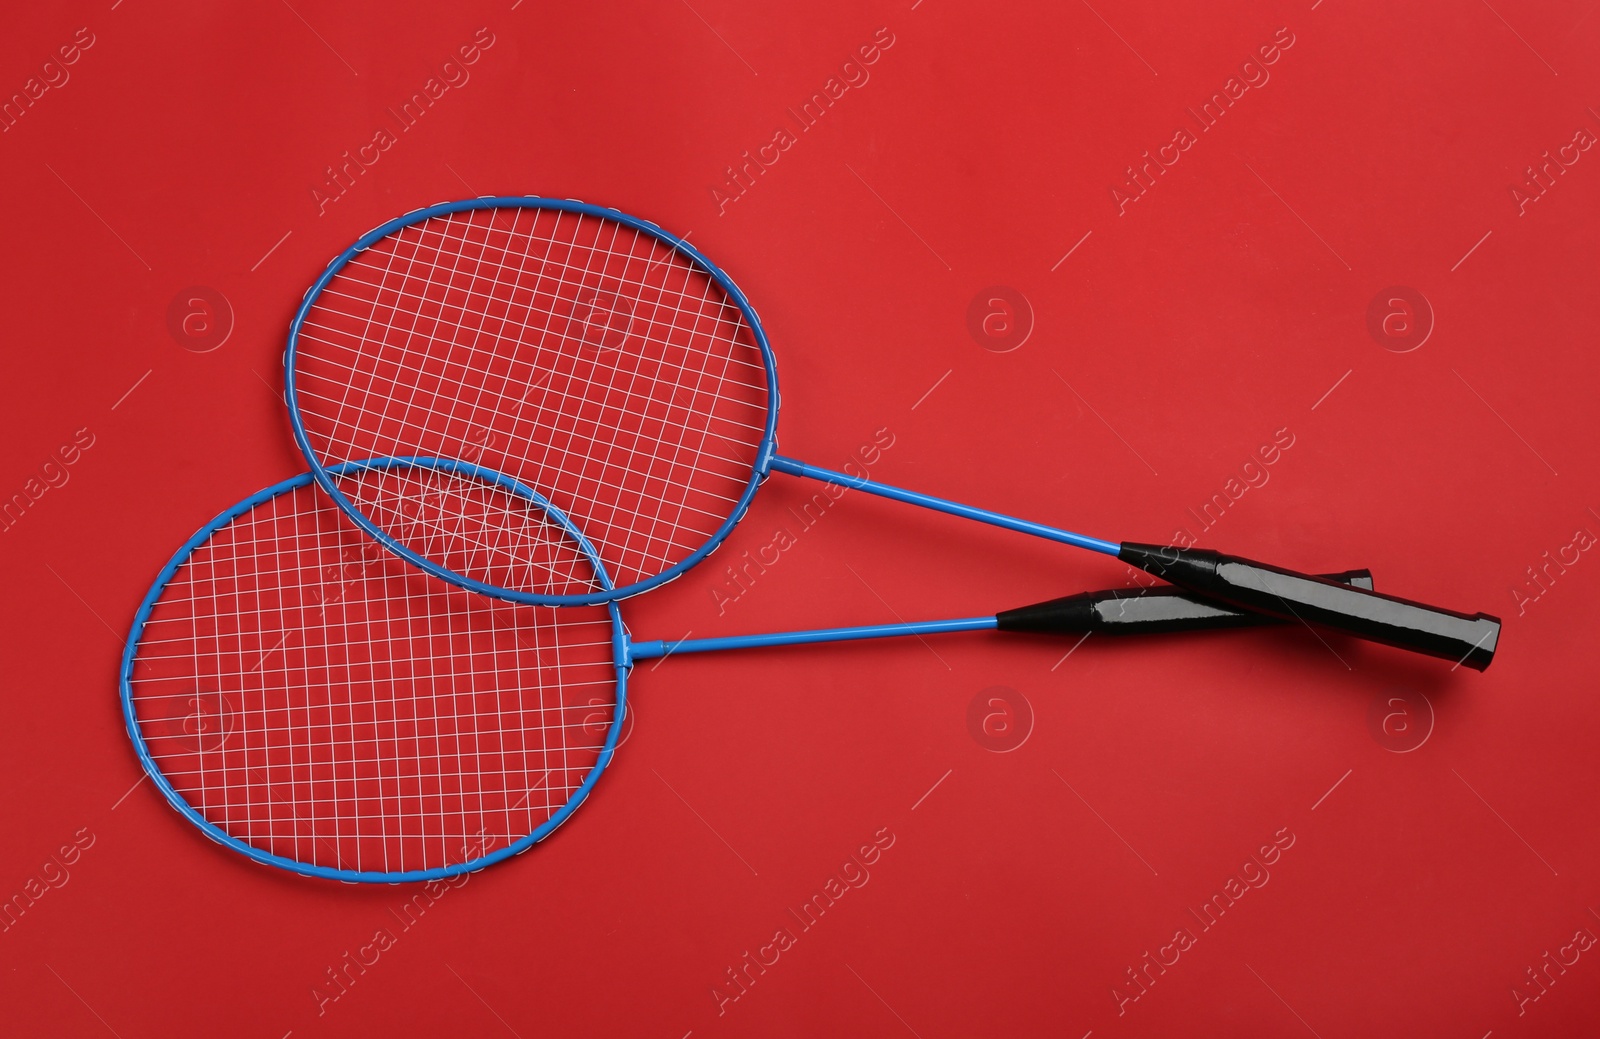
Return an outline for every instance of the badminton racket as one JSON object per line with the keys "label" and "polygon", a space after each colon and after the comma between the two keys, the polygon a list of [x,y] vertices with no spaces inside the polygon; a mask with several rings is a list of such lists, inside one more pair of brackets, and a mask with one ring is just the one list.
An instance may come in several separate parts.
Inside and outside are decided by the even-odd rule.
{"label": "badminton racket", "polygon": [[[557,608],[515,604],[482,596],[426,575],[375,544],[303,474],[253,495],[206,524],[165,565],[137,613],[122,664],[120,688],[125,721],[142,765],[171,805],[209,837],[259,862],[304,874],[350,881],[432,881],[473,870],[526,849],[554,830],[584,801],[614,753],[626,707],[627,677],[632,661],[675,652],[990,628],[1021,631],[1174,631],[1259,623],[1265,619],[1155,588],[1075,596],[986,618],[673,643],[631,641],[615,603]],[[610,583],[592,544],[529,489],[463,463],[416,459],[342,465],[329,473],[350,494],[380,491],[417,503],[406,518],[386,517],[406,535],[452,561],[487,501],[509,493],[529,504],[513,550],[528,568],[525,585],[561,594]],[[1370,586],[1370,575],[1356,570],[1339,578]]]}
{"label": "badminton racket", "polygon": [[[1360,637],[1485,668],[1498,644],[1498,619],[1448,611],[1205,550],[1114,542],[912,492],[781,456],[776,451],[778,393],[774,353],[754,310],[732,280],[686,241],[640,219],[578,202],[532,198],[485,198],[431,206],[376,227],[334,260],[310,288],[291,325],[286,355],[286,394],[294,435],[317,480],[347,514],[383,545],[428,572],[474,590],[526,603],[584,604],[630,596],[676,577],[712,552],[743,516],[758,486],[772,471],[833,483],[1109,555],[1191,590],[1247,610],[1347,631]],[[590,538],[616,583],[607,589],[559,595],[518,584],[515,564],[493,548],[499,531],[490,523],[477,566],[458,568],[402,536],[384,517],[404,514],[403,504],[345,493],[328,468],[355,459],[389,456],[453,457],[497,471],[540,491]],[[519,522],[514,509],[503,518],[509,530]]]}

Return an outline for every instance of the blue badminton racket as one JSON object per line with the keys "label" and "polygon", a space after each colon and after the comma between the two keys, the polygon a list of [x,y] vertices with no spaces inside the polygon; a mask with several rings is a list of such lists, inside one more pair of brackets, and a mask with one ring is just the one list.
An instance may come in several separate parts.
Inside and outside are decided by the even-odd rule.
{"label": "blue badminton racket", "polygon": [[[353,520],[388,548],[431,574],[486,594],[534,604],[587,604],[627,597],[677,577],[718,547],[744,514],[760,482],[775,472],[832,483],[1112,556],[1193,591],[1247,610],[1332,628],[1483,669],[1494,656],[1499,620],[1448,611],[1213,552],[1100,539],[877,483],[777,454],[778,394],[774,354],[753,308],[728,277],[690,244],[640,219],[578,202],[532,198],[486,198],[431,206],[377,227],[336,258],[312,286],[292,323],[286,354],[286,393],[294,435],[317,480]],[[351,495],[330,474],[330,468],[351,460],[392,456],[452,457],[491,469],[542,493],[587,535],[616,583],[609,588],[557,595],[527,585],[514,559],[500,550],[501,525],[488,522],[473,566],[457,567],[403,536],[385,517],[404,515],[405,503]],[[514,531],[522,503],[508,498],[503,527]]]}
{"label": "blue badminton racket", "polygon": [[[303,475],[257,493],[208,522],[166,564],[137,612],[122,663],[120,692],[127,727],[142,764],[169,803],[206,835],[253,860],[299,873],[350,881],[434,880],[474,870],[526,849],[553,831],[584,801],[613,756],[626,708],[628,671],[634,661],[673,653],[970,630],[1124,633],[1193,630],[1261,623],[1266,619],[1169,592],[1130,589],[1074,596],[988,617],[668,643],[631,641],[616,603],[555,608],[508,603],[435,579],[378,546]],[[458,566],[471,561],[455,554],[474,539],[461,536],[499,495],[513,494],[526,505],[514,544],[524,584],[557,595],[604,588],[610,581],[592,544],[528,488],[463,463],[417,459],[341,465],[328,473],[343,491],[417,502],[406,516],[385,516],[401,534]],[[1337,578],[1370,587],[1370,575],[1354,571]]]}

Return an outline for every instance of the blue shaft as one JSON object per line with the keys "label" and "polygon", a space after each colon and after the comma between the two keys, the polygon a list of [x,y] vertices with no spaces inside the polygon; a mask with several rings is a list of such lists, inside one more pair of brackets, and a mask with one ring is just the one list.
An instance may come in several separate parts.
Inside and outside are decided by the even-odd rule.
{"label": "blue shaft", "polygon": [[1120,553],[1120,544],[1077,533],[1055,528],[867,480],[863,478],[814,466],[773,454],[769,468],[786,473],[858,489],[879,496],[924,507],[1113,556]]}
{"label": "blue shaft", "polygon": [[673,654],[856,640],[886,637],[933,634],[958,631],[991,630],[997,627],[996,617],[991,616],[935,621],[825,629],[700,639],[686,639],[675,642],[651,641],[633,643],[628,657],[633,661],[662,657]]}

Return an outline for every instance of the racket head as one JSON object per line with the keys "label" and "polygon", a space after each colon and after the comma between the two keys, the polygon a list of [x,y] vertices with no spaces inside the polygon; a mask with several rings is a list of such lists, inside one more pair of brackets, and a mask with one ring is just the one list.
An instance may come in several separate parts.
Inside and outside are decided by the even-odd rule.
{"label": "racket head", "polygon": [[[528,197],[486,197],[427,206],[374,228],[334,259],[308,291],[292,322],[285,357],[286,396],[294,438],[318,482],[343,512],[380,544],[431,575],[489,596],[542,605],[586,605],[624,598],[671,581],[714,551],[745,513],[774,453],[779,398],[774,355],[758,316],[734,281],[687,241],[634,216],[577,201]],[[518,585],[513,575],[491,568],[455,566],[400,536],[384,518],[387,502],[354,500],[329,473],[352,458],[423,455],[485,465],[534,489],[587,534],[615,582],[608,588],[564,595]]]}
{"label": "racket head", "polygon": [[[472,872],[526,850],[553,832],[583,803],[613,758],[626,713],[626,634],[616,604],[562,609],[505,603],[437,581],[378,547],[325,498],[308,473],[250,495],[206,524],[173,555],[139,605],[121,663],[120,690],[124,719],[141,764],[171,806],[213,840],[258,862],[303,875],[352,882],[424,882]],[[553,585],[610,581],[582,532],[533,492],[495,473],[439,460],[383,459],[344,464],[328,470],[333,480],[467,481],[492,493],[513,494],[543,509],[550,522]],[[417,754],[401,756],[408,740]]]}

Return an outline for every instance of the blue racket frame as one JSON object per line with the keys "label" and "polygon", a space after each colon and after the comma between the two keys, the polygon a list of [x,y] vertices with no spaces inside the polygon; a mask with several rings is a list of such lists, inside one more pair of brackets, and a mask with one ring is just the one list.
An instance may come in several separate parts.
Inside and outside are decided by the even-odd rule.
{"label": "blue racket frame", "polygon": [[[527,196],[488,196],[474,199],[442,203],[415,210],[372,229],[332,261],[307,292],[291,324],[285,355],[285,394],[294,440],[309,464],[310,474],[348,517],[390,551],[430,574],[475,592],[510,601],[542,605],[594,605],[627,597],[667,583],[693,567],[717,548],[745,514],[758,486],[765,480],[775,449],[779,398],[775,358],[756,311],[730,277],[686,241],[649,222],[612,209],[577,201]],[[295,382],[295,364],[301,327],[325,287],[352,259],[382,239],[406,227],[440,216],[493,208],[523,208],[575,213],[613,221],[646,234],[681,254],[710,276],[739,308],[759,347],[766,376],[769,407],[752,474],[725,522],[693,553],[659,574],[632,584],[585,595],[548,595],[495,586],[444,567],[400,543],[356,506],[337,486],[331,475],[338,467],[327,468],[312,447],[302,421]]]}
{"label": "blue racket frame", "polygon": [[[125,724],[144,771],[153,780],[171,806],[209,838],[257,862],[300,875],[356,883],[401,883],[437,880],[473,872],[526,851],[550,835],[582,804],[613,759],[626,714],[628,674],[631,658],[627,634],[614,600],[603,600],[595,605],[605,605],[611,618],[613,658],[617,680],[613,719],[597,761],[566,803],[528,835],[496,851],[449,866],[399,872],[342,869],[320,866],[269,853],[237,839],[203,817],[169,782],[154,759],[138,725],[133,703],[132,672],[145,624],[168,583],[194,550],[234,519],[276,497],[312,483],[314,474],[305,473],[265,488],[222,512],[188,539],[162,569],[137,609],[122,658],[119,686]],[[612,583],[594,546],[564,514],[531,488],[495,471],[454,460],[415,456],[354,461],[336,465],[324,471],[328,479],[355,471],[400,468],[424,468],[476,477],[496,484],[540,507],[572,536],[593,565],[601,588],[609,588]]]}

